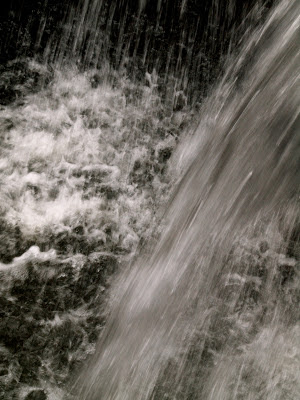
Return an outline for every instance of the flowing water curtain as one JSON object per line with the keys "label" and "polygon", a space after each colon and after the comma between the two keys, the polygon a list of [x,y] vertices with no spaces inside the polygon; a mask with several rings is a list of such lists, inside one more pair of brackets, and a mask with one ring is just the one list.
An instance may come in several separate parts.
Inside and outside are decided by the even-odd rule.
{"label": "flowing water curtain", "polygon": [[[276,8],[263,28],[254,33],[219,86],[203,108],[201,121],[194,140],[189,166],[173,196],[165,216],[167,223],[159,243],[150,258],[140,260],[121,277],[115,289],[111,315],[88,371],[83,373],[79,385],[81,399],[95,400],[100,398],[113,400],[161,398],[164,394],[186,399],[192,395],[187,386],[186,366],[190,365],[194,377],[193,398],[228,399],[239,399],[242,394],[239,381],[245,383],[245,377],[238,378],[234,370],[225,366],[232,361],[258,364],[266,378],[271,377],[265,372],[268,363],[277,371],[279,361],[270,351],[279,338],[269,334],[272,330],[279,332],[286,323],[292,324],[293,332],[297,329],[295,323],[296,309],[284,306],[285,300],[277,294],[281,287],[274,277],[279,264],[272,261],[266,272],[266,293],[260,301],[268,318],[251,323],[246,335],[239,333],[237,342],[232,330],[216,326],[218,320],[229,323],[232,311],[239,313],[239,322],[256,313],[249,306],[251,296],[243,285],[227,310],[225,304],[223,278],[233,275],[233,279],[249,279],[258,286],[260,281],[240,270],[234,275],[234,268],[242,268],[240,264],[234,265],[227,259],[237,238],[251,237],[251,226],[259,226],[258,221],[264,219],[270,226],[291,211],[294,221],[296,211],[289,201],[295,201],[299,179],[299,135],[296,128],[298,119],[298,98],[294,88],[298,73],[299,3],[283,0]],[[279,386],[259,387],[249,384],[247,398],[265,395],[267,399],[280,398],[283,392]],[[256,348],[263,346],[262,337],[266,337],[265,358],[252,358]],[[221,355],[225,356],[220,369],[215,363]],[[190,353],[197,333],[197,351]],[[217,333],[218,345],[211,342],[213,332]],[[248,354],[242,348],[250,342]],[[239,305],[238,300],[246,297],[247,301]],[[251,54],[251,63],[244,62]],[[291,346],[296,338],[291,336]],[[238,360],[240,350],[244,355]]]}

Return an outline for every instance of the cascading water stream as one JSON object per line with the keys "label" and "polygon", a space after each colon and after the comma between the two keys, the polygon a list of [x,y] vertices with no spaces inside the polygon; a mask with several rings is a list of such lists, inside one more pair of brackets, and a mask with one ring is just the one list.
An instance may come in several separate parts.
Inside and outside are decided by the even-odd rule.
{"label": "cascading water stream", "polygon": [[[141,1],[121,0],[72,0],[62,1],[15,0],[1,4],[0,29],[0,400],[64,399],[97,400],[297,400],[300,392],[299,260],[300,256],[299,190],[299,96],[296,91],[299,74],[299,3],[295,0],[205,0]],[[222,81],[215,82],[222,71]]]}
{"label": "cascading water stream", "polygon": [[[279,381],[274,382],[274,376],[285,356],[284,339],[293,347],[299,334],[297,326],[297,308],[287,308],[279,295],[280,286],[274,277],[276,274],[272,262],[266,268],[265,277],[251,278],[253,282],[264,286],[260,304],[256,304],[259,316],[253,312],[252,322],[245,322],[251,312],[245,304],[236,310],[238,302],[248,294],[245,284],[236,287],[236,296],[226,312],[221,308],[229,301],[224,280],[234,276],[246,281],[229,260],[236,238],[251,236],[261,220],[266,220],[270,226],[284,215],[292,227],[296,213],[295,208],[299,179],[299,97],[295,90],[299,72],[299,2],[283,0],[274,10],[265,25],[248,40],[218,86],[202,108],[200,124],[192,137],[188,136],[180,146],[174,158],[183,158],[185,172],[175,191],[164,216],[164,228],[158,243],[152,249],[151,254],[139,258],[129,270],[120,276],[113,292],[111,313],[97,347],[96,354],[79,378],[76,388],[80,400],[139,400],[168,398],[224,400],[251,399],[297,399],[296,371],[288,388],[282,389],[280,379],[290,379],[282,372]],[[244,322],[245,335],[235,335],[229,330],[224,341],[209,352],[207,343],[211,327],[223,318],[230,321],[229,309],[238,315],[237,319]],[[268,386],[258,386],[253,379],[242,374],[248,363],[260,366],[269,382]],[[273,349],[283,345],[278,353]],[[247,391],[243,393],[243,385],[247,385]],[[196,350],[190,353],[196,342]]]}

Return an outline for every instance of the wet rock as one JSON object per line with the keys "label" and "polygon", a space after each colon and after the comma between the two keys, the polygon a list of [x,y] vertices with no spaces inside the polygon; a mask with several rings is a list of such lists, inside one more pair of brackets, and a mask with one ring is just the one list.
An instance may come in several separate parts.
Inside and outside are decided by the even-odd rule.
{"label": "wet rock", "polygon": [[44,352],[51,365],[52,370],[58,372],[63,372],[68,370],[69,366],[70,359],[69,355],[73,352],[77,350],[83,341],[85,335],[83,329],[75,322],[68,319],[63,321],[61,320],[59,324],[54,326],[50,330],[47,335],[47,341],[46,348]]}
{"label": "wet rock", "polygon": [[61,254],[78,253],[86,255],[91,252],[91,245],[88,239],[88,237],[84,236],[84,229],[82,226],[78,226],[72,231],[67,230],[62,232],[55,237],[52,242],[56,250]]}
{"label": "wet rock", "polygon": [[91,87],[94,89],[98,88],[98,86],[100,86],[103,82],[103,77],[102,77],[98,74],[94,74],[90,79]]}
{"label": "wet rock", "polygon": [[4,133],[9,131],[14,127],[14,123],[11,119],[7,118],[0,118],[0,131]]}
{"label": "wet rock", "polygon": [[20,365],[22,369],[22,372],[20,378],[20,382],[28,384],[34,384],[37,382],[38,378],[38,370],[41,365],[41,362],[39,356],[35,354],[33,354],[26,352],[20,352],[18,355],[18,360]]}
{"label": "wet rock", "polygon": [[77,225],[74,229],[74,232],[78,235],[83,235],[84,233],[84,227],[80,225],[78,227]]}
{"label": "wet rock", "polygon": [[96,342],[98,338],[100,333],[100,329],[95,328],[93,331],[92,330],[88,336],[88,339],[89,343],[94,343]]}
{"label": "wet rock", "polygon": [[88,334],[88,339],[90,343],[96,342],[96,341],[98,338],[100,332],[105,322],[104,318],[100,316],[90,316],[92,317],[88,317],[86,321],[86,326],[85,328]]}
{"label": "wet rock", "polygon": [[44,289],[43,294],[40,301],[41,301],[41,307],[43,315],[45,319],[51,319],[56,311],[63,311],[64,309],[63,303],[57,285],[56,279],[52,279],[47,281],[47,283]]}
{"label": "wet rock", "polygon": [[7,316],[13,314],[15,310],[16,306],[16,304],[11,300],[7,299],[4,297],[0,297],[0,316],[1,320],[4,316]]}
{"label": "wet rock", "polygon": [[62,232],[61,232],[55,237],[54,248],[58,250],[58,252],[63,253],[69,253],[72,249],[72,241],[73,243],[72,237],[69,231],[64,231]]}
{"label": "wet rock", "polygon": [[126,86],[123,91],[125,96],[126,102],[126,104],[135,104],[142,99],[143,92],[141,87],[132,86],[134,87]]}
{"label": "wet rock", "polygon": [[75,272],[72,266],[72,264],[61,264],[63,265],[59,265],[59,269],[58,274],[55,279],[58,286],[65,288],[66,288],[73,284],[75,279]]}
{"label": "wet rock", "polygon": [[288,281],[292,281],[296,274],[296,269],[297,263],[295,259],[286,257],[282,254],[280,258],[279,256],[278,264],[279,280],[281,285],[285,285]]}
{"label": "wet rock", "polygon": [[16,388],[17,382],[15,382],[12,384],[8,384],[2,383],[0,380],[0,400],[19,400],[19,399],[14,389]]}
{"label": "wet rock", "polygon": [[10,363],[11,363],[12,359],[11,353],[4,347],[2,346],[0,349],[0,367],[2,372],[2,376],[7,374],[4,372],[7,371],[8,371]]}
{"label": "wet rock", "polygon": [[51,73],[44,71],[39,71],[31,64],[26,60],[16,60],[6,64],[5,66],[1,66],[0,73],[0,105],[7,105],[17,100],[19,101],[25,95],[39,90],[51,80]]}
{"label": "wet rock", "polygon": [[119,169],[113,168],[106,166],[99,166],[92,169],[84,169],[79,172],[84,176],[84,180],[83,189],[85,197],[94,196],[100,193],[106,195],[107,199],[111,199],[116,198],[119,194],[119,188],[115,188],[111,183],[112,181],[116,180],[119,175]]}
{"label": "wet rock", "polygon": [[98,252],[91,254],[89,258],[90,266],[90,271],[92,272],[93,278],[94,279],[98,280],[99,278],[100,271],[102,275],[106,278],[111,275],[116,271],[117,265],[117,259],[113,254],[101,252],[97,253]]}
{"label": "wet rock", "polygon": [[47,396],[44,390],[35,390],[33,391],[32,391],[26,396],[24,400],[47,400]]}
{"label": "wet rock", "polygon": [[13,316],[6,316],[1,320],[0,327],[0,339],[5,345],[14,350],[17,350],[22,347],[24,342],[29,338],[36,328],[36,323],[33,321],[26,321],[23,316],[17,316],[19,317]]}
{"label": "wet rock", "polygon": [[145,187],[149,186],[152,182],[154,178],[155,174],[155,170],[154,169],[155,163],[154,163],[150,161],[140,162],[142,161],[138,160],[134,163],[134,165],[129,177],[130,181],[130,183],[135,184],[139,187]]}
{"label": "wet rock", "polygon": [[174,101],[173,110],[176,111],[180,111],[183,109],[187,106],[187,98],[183,91],[180,91],[176,92]]}
{"label": "wet rock", "polygon": [[105,197],[109,200],[115,199],[119,196],[120,192],[118,188],[113,188],[112,186],[106,185],[101,185],[100,189],[99,190],[100,193],[105,195]]}
{"label": "wet rock", "polygon": [[168,147],[161,149],[158,154],[158,162],[160,163],[164,163],[171,157],[172,153],[172,148]]}
{"label": "wet rock", "polygon": [[37,297],[41,290],[41,283],[39,279],[38,275],[31,263],[28,263],[27,268],[27,277],[24,281],[16,280],[11,290],[12,296],[16,297],[19,302],[23,305],[29,307],[37,301]]}
{"label": "wet rock", "polygon": [[31,336],[28,339],[24,344],[23,347],[26,351],[33,353],[40,353],[45,346],[45,338],[41,329],[36,332],[32,332]]}
{"label": "wet rock", "polygon": [[93,298],[94,298],[101,287],[107,287],[107,278],[116,270],[117,266],[117,259],[113,255],[104,253],[93,253],[89,258],[88,262],[84,266],[80,272],[79,278],[74,289],[74,296],[82,298],[84,302],[89,302]]}
{"label": "wet rock", "polygon": [[10,263],[16,255],[18,251],[19,247],[20,235],[20,231],[16,227],[12,225],[7,223],[4,219],[0,219],[0,262]]}
{"label": "wet rock", "polygon": [[44,314],[42,308],[37,305],[35,305],[32,309],[32,317],[37,321],[39,321],[43,319],[44,318]]}

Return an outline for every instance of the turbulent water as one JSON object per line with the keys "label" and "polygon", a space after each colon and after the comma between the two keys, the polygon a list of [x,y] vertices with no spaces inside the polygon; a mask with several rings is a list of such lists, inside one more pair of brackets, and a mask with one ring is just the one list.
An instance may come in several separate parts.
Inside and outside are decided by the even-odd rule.
{"label": "turbulent water", "polygon": [[[1,185],[0,200],[0,290],[1,313],[0,339],[3,345],[0,349],[0,398],[6,400],[16,395],[22,399],[31,388],[43,388],[53,400],[61,398],[61,384],[70,377],[72,368],[93,351],[93,345],[103,324],[103,309],[110,276],[120,265],[124,265],[132,258],[140,240],[149,241],[157,219],[155,208],[166,198],[170,183],[166,168],[166,161],[175,145],[179,125],[166,116],[158,119],[157,115],[163,107],[155,88],[133,84],[123,76],[117,74],[118,84],[114,87],[99,78],[99,71],[79,72],[76,68],[67,70],[56,68],[50,72],[46,66],[30,61],[13,61],[2,75],[3,80],[16,82],[14,89],[21,97],[14,102],[1,107],[0,176]],[[34,94],[29,90],[35,78],[38,89]],[[40,80],[50,79],[51,83],[41,88]],[[27,78],[22,84],[23,73]]]}
{"label": "turbulent water", "polygon": [[248,399],[296,399],[299,392],[299,329],[297,308],[299,277],[296,262],[295,227],[297,216],[297,195],[299,179],[299,98],[295,88],[299,74],[299,2],[284,0],[279,4],[263,27],[252,35],[230,67],[221,83],[202,108],[201,121],[193,135],[186,138],[172,160],[175,166],[179,161],[183,174],[164,215],[164,227],[158,242],[126,272],[122,274],[114,288],[110,315],[93,359],[82,375],[77,386],[80,399],[90,400],[195,399],[227,400]]}
{"label": "turbulent water", "polygon": [[[299,1],[281,0],[270,12],[267,21],[240,42],[238,54],[228,56],[224,75],[204,102],[203,98],[214,76],[219,73],[220,55],[243,29],[233,28],[235,18],[245,18],[248,11],[231,0],[222,8],[222,0],[201,6],[183,0],[173,9],[168,2],[157,1],[153,20],[146,17],[153,11],[151,2],[139,1],[139,10],[129,2],[81,0],[67,3],[66,11],[37,4],[41,18],[35,26],[35,16],[24,12],[30,23],[20,31],[12,25],[1,45],[1,54],[10,54],[14,32],[18,32],[18,42],[25,49],[29,34],[33,32],[32,47],[40,57],[14,59],[0,68],[0,400],[59,400],[66,398],[85,400],[296,400],[300,394],[299,255],[299,159],[300,153],[298,80],[299,76]],[[263,1],[258,1],[242,26],[260,21]],[[51,13],[64,18],[63,25],[56,27]]]}

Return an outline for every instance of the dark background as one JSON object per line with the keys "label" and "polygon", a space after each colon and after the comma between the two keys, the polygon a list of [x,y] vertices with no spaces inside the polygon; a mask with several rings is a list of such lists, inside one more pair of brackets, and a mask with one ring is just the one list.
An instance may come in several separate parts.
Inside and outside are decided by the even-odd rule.
{"label": "dark background", "polygon": [[[240,39],[248,29],[262,23],[274,0],[156,0],[148,0],[142,9],[137,0],[72,0],[68,1],[56,0],[11,0],[1,3],[0,34],[0,60],[2,64],[17,57],[36,57],[42,61],[51,62],[76,62],[81,68],[92,67],[100,68],[105,60],[116,69],[123,67],[137,80],[144,76],[146,71],[150,72],[155,68],[159,76],[165,76],[164,85],[171,77],[176,80],[177,89],[187,91],[203,98],[207,89],[223,71],[227,53],[238,50]],[[260,13],[252,11],[261,9]]]}

